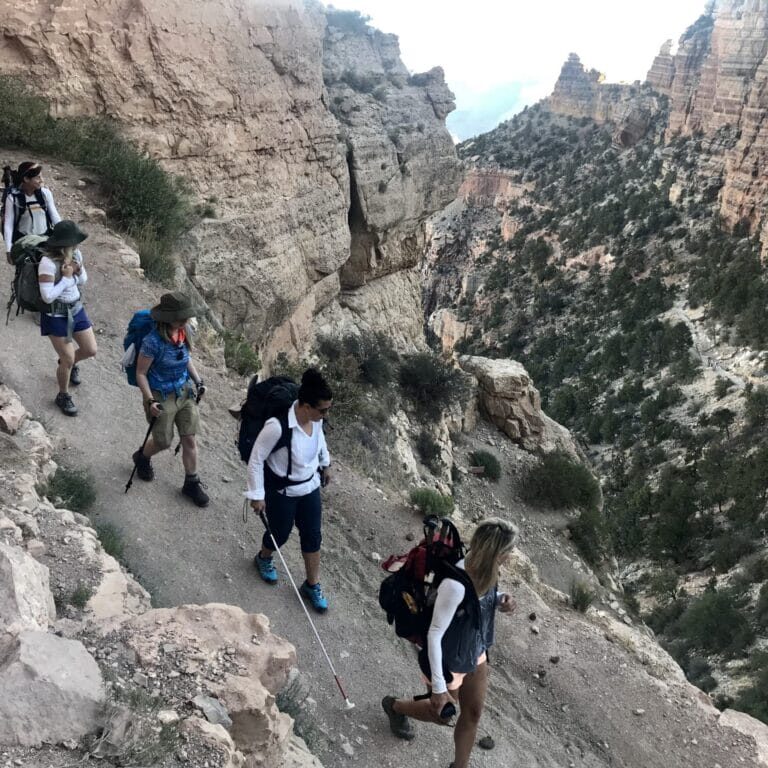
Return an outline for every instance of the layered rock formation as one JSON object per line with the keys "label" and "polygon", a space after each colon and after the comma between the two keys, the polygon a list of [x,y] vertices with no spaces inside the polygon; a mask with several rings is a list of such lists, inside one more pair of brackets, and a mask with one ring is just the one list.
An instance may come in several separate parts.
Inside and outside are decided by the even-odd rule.
{"label": "layered rock formation", "polygon": [[[732,225],[742,221],[768,245],[768,226],[765,201],[768,190],[766,156],[767,140],[765,91],[768,84],[768,34],[768,7],[763,0],[720,0],[713,15],[702,16],[680,39],[676,56],[670,57],[668,48],[663,49],[648,75],[648,84],[670,96],[669,139],[678,134],[700,135],[712,144],[706,148],[708,156],[702,172],[711,177],[714,167],[721,175],[720,211],[726,222]],[[734,141],[723,141],[724,136],[735,136]]]}
{"label": "layered rock formation", "polygon": [[[295,648],[271,633],[267,617],[220,604],[151,610],[149,595],[101,546],[88,518],[54,506],[37,491],[57,468],[51,460],[53,445],[39,423],[24,418],[13,436],[0,432],[0,691],[0,746],[8,764],[31,765],[34,753],[26,749],[59,744],[68,764],[93,757],[119,759],[122,764],[146,764],[162,726],[168,743],[181,743],[179,733],[185,734],[185,763],[196,768],[208,765],[235,767],[323,768],[293,733],[291,717],[278,711],[274,696],[283,688],[296,661]],[[4,395],[7,406],[26,413],[14,392],[6,388]],[[97,732],[102,735],[90,743],[81,740]],[[45,765],[61,764],[53,758]]]}
{"label": "layered rock formation", "polygon": [[[0,71],[22,74],[51,99],[56,115],[106,114],[117,119],[133,138],[168,169],[186,177],[201,197],[214,202],[218,217],[198,224],[181,251],[188,276],[226,328],[241,332],[259,344],[268,361],[277,351],[302,351],[311,340],[310,320],[325,308],[355,306],[355,299],[338,301],[342,288],[351,291],[416,264],[421,249],[423,219],[453,198],[458,182],[457,162],[443,118],[454,105],[439,70],[411,79],[399,59],[397,39],[371,30],[328,27],[320,3],[272,0],[268,2],[165,0],[151,4],[122,0],[57,4],[4,0],[1,4]],[[402,281],[399,307],[415,298],[410,280]],[[400,314],[375,316],[379,328]],[[366,323],[351,309],[346,318]]]}
{"label": "layered rock formation", "polygon": [[544,101],[544,105],[553,112],[567,116],[591,119],[601,124],[611,123],[615,126],[613,138],[617,146],[628,147],[636,143],[646,132],[653,118],[659,111],[660,106],[656,97],[636,84],[632,85],[604,83],[602,74],[595,70],[585,71],[578,55],[572,53],[564,64],[551,96]]}

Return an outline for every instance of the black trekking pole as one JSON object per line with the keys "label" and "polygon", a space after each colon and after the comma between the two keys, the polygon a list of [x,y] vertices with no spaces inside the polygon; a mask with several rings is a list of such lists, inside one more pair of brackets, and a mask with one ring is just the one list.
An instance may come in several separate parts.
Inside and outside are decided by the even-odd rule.
{"label": "black trekking pole", "polygon": [[352,709],[356,705],[350,701],[344,689],[328,653],[311,618],[288,567],[270,529],[266,516],[265,511],[261,509],[260,516],[262,521],[285,570],[293,587],[298,600],[302,607],[329,666],[341,694],[345,701],[346,709]]}
{"label": "black trekking pole", "polygon": [[[148,429],[143,442],[140,449],[142,453],[147,441],[148,440],[152,429],[158,417],[151,417]],[[136,463],[134,461],[134,466],[128,481],[125,488],[125,492],[126,494],[132,485],[133,478],[135,474],[137,467]]]}

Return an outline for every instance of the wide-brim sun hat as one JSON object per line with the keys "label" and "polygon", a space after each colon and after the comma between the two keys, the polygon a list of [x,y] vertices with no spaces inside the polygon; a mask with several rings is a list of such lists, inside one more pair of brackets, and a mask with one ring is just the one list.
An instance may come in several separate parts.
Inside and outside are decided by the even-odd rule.
{"label": "wide-brim sun hat", "polygon": [[196,316],[202,312],[201,308],[194,305],[192,301],[187,295],[182,292],[176,291],[164,294],[160,297],[160,303],[151,309],[150,313],[153,320],[167,323],[186,320]]}
{"label": "wide-brim sun hat", "polygon": [[83,242],[89,236],[83,232],[73,220],[62,220],[54,226],[46,243],[47,248],[62,248],[75,246]]}

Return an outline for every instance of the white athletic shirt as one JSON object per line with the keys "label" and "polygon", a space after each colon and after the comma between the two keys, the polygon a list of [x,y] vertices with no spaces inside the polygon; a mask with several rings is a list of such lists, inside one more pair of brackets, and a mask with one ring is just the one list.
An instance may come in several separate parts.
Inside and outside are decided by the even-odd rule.
{"label": "white athletic shirt", "polygon": [[[34,194],[26,196],[26,207],[18,222],[16,227],[22,235],[31,234],[42,235],[46,233],[48,226],[45,212],[38,203]],[[14,228],[14,219],[16,214],[14,210],[13,197],[9,196],[6,202],[4,224],[4,236],[6,251],[11,251]],[[51,191],[46,187],[41,187],[52,226],[62,220],[56,208]]]}
{"label": "white athletic shirt", "polygon": [[70,277],[63,277],[56,283],[56,278],[60,273],[60,269],[56,263],[46,255],[41,258],[38,268],[38,276],[46,275],[54,277],[54,283],[41,283],[40,287],[42,299],[48,303],[55,301],[70,303],[78,301],[80,297],[79,287],[87,282],[87,274],[82,263],[82,256],[78,249],[74,255],[74,260],[81,265],[81,274]]}
{"label": "white athletic shirt", "polygon": [[[322,422],[312,422],[312,434],[308,435],[298,423],[295,413],[296,399],[288,411],[288,426],[292,431],[291,443],[292,455],[291,480],[301,480],[307,478],[307,482],[287,486],[284,492],[286,496],[295,497],[307,495],[320,486],[319,467],[326,467],[330,465],[330,459],[322,427]],[[288,464],[288,452],[286,447],[271,453],[281,436],[281,428],[278,419],[274,417],[267,420],[263,428],[255,440],[248,465],[246,498],[253,500],[261,500],[265,499],[264,476],[264,462],[279,476],[285,477]]]}
{"label": "white athletic shirt", "polygon": [[[443,673],[442,640],[465,596],[466,589],[462,583],[450,578],[445,578],[438,586],[431,624],[427,634],[427,651],[432,675],[431,679],[432,691],[436,693],[443,693],[447,691],[447,686]],[[465,560],[463,559],[456,564],[458,568],[465,569]],[[505,593],[498,593],[497,600],[497,606]]]}

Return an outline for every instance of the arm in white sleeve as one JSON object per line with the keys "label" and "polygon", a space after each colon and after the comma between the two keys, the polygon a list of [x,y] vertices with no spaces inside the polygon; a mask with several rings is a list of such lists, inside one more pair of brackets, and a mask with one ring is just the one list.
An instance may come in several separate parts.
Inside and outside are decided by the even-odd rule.
{"label": "arm in white sleeve", "polygon": [[451,622],[465,595],[465,586],[453,579],[445,578],[439,586],[431,623],[427,635],[427,649],[431,672],[432,693],[443,693],[447,691],[447,687],[443,672],[442,647],[442,640]]}
{"label": "arm in white sleeve", "polygon": [[43,194],[45,198],[47,210],[51,225],[54,226],[61,221],[61,217],[55,205],[51,191],[47,187],[43,189]]}
{"label": "arm in white sleeve", "polygon": [[276,418],[272,418],[267,421],[254,442],[247,468],[247,490],[244,495],[251,500],[261,500],[265,499],[264,476],[264,464],[274,448],[281,436],[282,430],[280,423]]}
{"label": "arm in white sleeve", "polygon": [[321,427],[319,439],[319,448],[318,459],[319,467],[326,467],[330,466],[330,458],[323,430]]}
{"label": "arm in white sleeve", "polygon": [[86,284],[88,278],[86,270],[84,266],[83,259],[82,255],[78,249],[75,253],[75,260],[80,267],[80,272],[76,275],[74,275],[76,282],[77,286],[82,286]]}
{"label": "arm in white sleeve", "polygon": [[[77,284],[74,277],[62,277],[58,282],[39,282],[40,293],[43,301],[49,304],[57,299],[64,290]],[[38,276],[50,276],[55,279],[56,267],[46,258],[42,258],[38,267]]]}
{"label": "arm in white sleeve", "polygon": [[7,253],[11,250],[12,245],[14,218],[14,198],[9,194],[6,199],[4,216],[3,229],[5,245]]}

